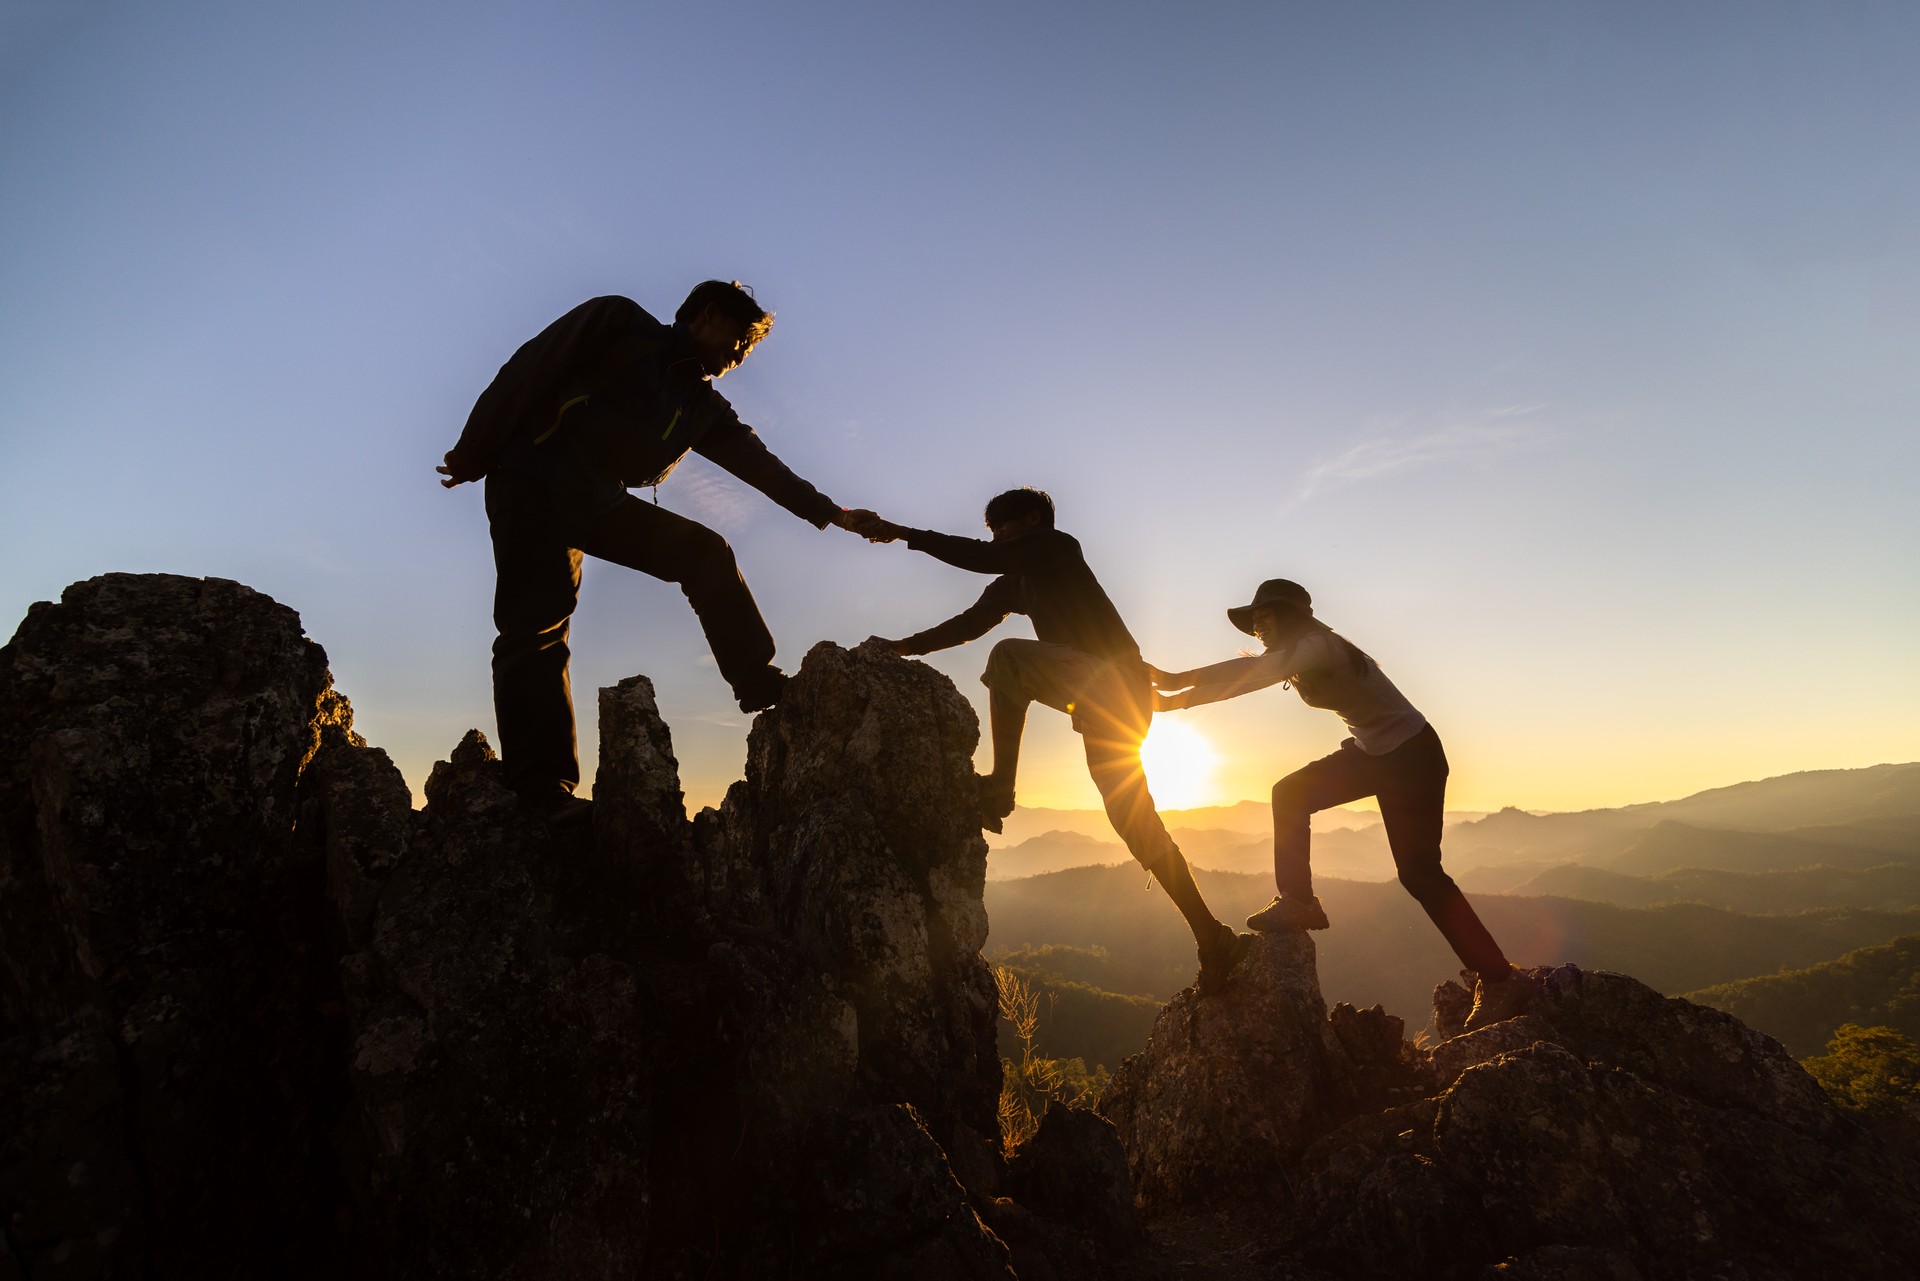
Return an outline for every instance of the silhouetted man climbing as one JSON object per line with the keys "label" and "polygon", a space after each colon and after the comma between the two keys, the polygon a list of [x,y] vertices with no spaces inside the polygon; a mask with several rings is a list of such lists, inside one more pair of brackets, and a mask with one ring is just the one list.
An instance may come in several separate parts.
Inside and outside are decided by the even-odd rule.
{"label": "silhouetted man climbing", "polygon": [[1158,880],[1187,920],[1199,947],[1201,990],[1215,990],[1245,954],[1251,941],[1213,916],[1154,805],[1141,764],[1140,747],[1152,718],[1152,688],[1139,647],[1084,559],[1078,541],[1054,527],[1054,506],[1045,491],[1027,488],[1004,492],[989,501],[984,514],[991,542],[908,528],[861,513],[857,530],[875,541],[905,540],[908,546],[961,569],[999,575],[967,610],[936,626],[900,640],[875,639],[902,655],[924,654],[982,637],[1011,613],[1028,614],[1038,640],[1004,639],[992,649],[982,680],[990,692],[992,772],[976,780],[982,823],[995,832],[1013,808],[1018,759],[1028,706],[1035,700],[1071,715],[1111,823],[1135,858]]}
{"label": "silhouetted man climbing", "polygon": [[583,552],[679,585],[695,610],[718,666],[745,712],[774,706],[787,677],[771,662],[776,648],[724,537],[626,491],[660,483],[690,449],[709,459],[816,527],[852,528],[871,513],[848,513],[782,464],[710,384],[743,361],[774,320],[737,282],[707,281],[694,287],[668,327],[624,296],[597,297],[568,312],[519,349],[480,396],[457,443],[438,469],[448,487],[483,478],[497,573],[493,683],[502,758],[509,784],[542,813],[562,822],[585,805],[571,796],[580,778],[568,670],[569,619],[576,608]]}

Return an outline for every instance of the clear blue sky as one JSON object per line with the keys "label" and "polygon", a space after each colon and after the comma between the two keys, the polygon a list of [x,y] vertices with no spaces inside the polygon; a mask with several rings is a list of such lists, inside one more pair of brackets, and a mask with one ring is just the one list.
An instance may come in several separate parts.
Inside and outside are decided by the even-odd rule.
{"label": "clear blue sky", "polygon": [[[1014,483],[1047,487],[1154,662],[1183,667],[1235,652],[1222,611],[1274,574],[1307,583],[1326,617],[1378,657],[1448,741],[1457,807],[1572,808],[1658,798],[1765,774],[1920,757],[1920,358],[1920,9],[1908,4],[445,4],[5,3],[0,22],[0,608],[7,625],[72,581],[116,569],[235,577],[300,610],[371,740],[391,751],[415,787],[472,724],[488,729],[491,566],[478,486],[442,492],[432,471],[498,364],[549,320],[590,295],[623,292],[662,315],[701,277],[745,279],[780,316],[773,336],[721,387],[782,458],[836,499],[907,522],[972,533],[984,498]],[[984,580],[834,530],[818,532],[696,459],[659,496],[729,536],[791,668],[814,640],[905,634],[969,604]],[[739,775],[746,731],[675,588],[591,562],[575,630],[575,681],[591,778],[593,689],[639,671],[656,680],[696,806]],[[1246,797],[1339,740],[1338,723],[1278,690],[1184,715],[1223,755],[1210,800]],[[1061,718],[1038,713],[1023,802],[1094,805]],[[934,659],[974,699],[989,639]]]}

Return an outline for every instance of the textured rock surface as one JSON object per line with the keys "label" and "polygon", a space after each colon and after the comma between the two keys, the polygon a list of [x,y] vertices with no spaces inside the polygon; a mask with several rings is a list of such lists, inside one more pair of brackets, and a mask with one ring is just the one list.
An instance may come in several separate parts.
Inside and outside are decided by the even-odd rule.
{"label": "textured rock surface", "polygon": [[1317,978],[1312,941],[1303,933],[1256,935],[1251,953],[1219,995],[1202,998],[1193,987],[1178,994],[1158,1018],[1146,1049],[1121,1064],[1099,1104],[1099,1111],[1114,1122],[1126,1148],[1136,1193],[1146,1210],[1157,1215],[1280,1177],[1306,1145],[1351,1112],[1365,1091],[1412,1083],[1411,1056],[1403,1051],[1399,1021],[1345,1007],[1337,1022],[1330,1019]]}
{"label": "textured rock surface", "polygon": [[[1904,1278],[1920,1243],[1916,1155],[1848,1122],[1779,1046],[1731,1019],[1610,974],[1538,970],[1542,993],[1526,1016],[1417,1050],[1385,1011],[1324,1008],[1308,936],[1264,936],[1220,996],[1179,995],[1093,1113],[1056,1107],[1010,1162],[998,1150],[993,982],[981,958],[985,849],[971,815],[972,712],[942,675],[884,652],[817,646],[750,737],[747,773],[719,809],[686,819],[669,735],[643,677],[602,692],[602,762],[592,823],[560,833],[522,814],[478,732],[435,769],[419,812],[386,754],[365,744],[293,612],[232,582],[112,574],[34,608],[0,659],[0,1277],[855,1277],[1080,1279],[1161,1277]],[[1442,983],[1434,1026],[1457,1030],[1467,994]]]}
{"label": "textured rock surface", "polygon": [[[1915,1156],[1854,1127],[1778,1044],[1714,1010],[1664,997],[1629,977],[1564,967],[1534,972],[1542,992],[1526,1015],[1420,1050],[1394,1048],[1398,1019],[1320,1007],[1308,937],[1263,938],[1224,996],[1201,1003],[1185,992],[1164,1011],[1147,1049],[1124,1064],[1102,1104],[1126,1144],[1140,1202],[1155,1220],[1174,1223],[1198,1204],[1229,1206],[1229,1222],[1256,1242],[1246,1274],[1337,1277],[1901,1277],[1920,1238]],[[1464,1010],[1464,991],[1448,984],[1435,994],[1442,1013]]]}
{"label": "textured rock surface", "polygon": [[[1719,1012],[1664,997],[1628,977],[1563,967],[1542,975],[1544,992],[1527,1016],[1437,1048],[1434,1098],[1359,1132],[1333,1134],[1307,1163],[1315,1175],[1300,1199],[1303,1231],[1318,1257],[1347,1267],[1364,1257],[1379,1276],[1513,1257],[1529,1264],[1527,1275],[1607,1275],[1629,1264],[1643,1275],[1721,1275],[1751,1277],[1903,1276],[1920,1230],[1911,1156],[1889,1152],[1850,1125],[1778,1044]],[[1408,1231],[1382,1230],[1395,1217],[1367,1213],[1368,1205],[1404,1209]],[[1485,1039],[1477,1054],[1461,1055],[1457,1048]]]}
{"label": "textured rock surface", "polygon": [[[582,1277],[783,1275],[1011,1277],[1010,1252],[976,1206],[1033,1227],[1024,1252],[1036,1276],[1105,1276],[1142,1246],[1136,1232],[1105,1243],[1011,1202],[997,1138],[993,982],[982,960],[985,847],[971,818],[972,711],[938,672],[881,652],[817,647],[752,735],[747,773],[719,811],[686,818],[669,734],[644,677],[602,692],[602,757],[592,823],[559,833],[521,812],[477,731],[434,770],[419,812],[389,758],[351,733],[351,714],[293,612],[232,582],[118,574],[74,586],[59,605],[38,605],[0,656],[4,1028],[0,1026],[0,1193],[6,1233],[0,1276]],[[1103,1186],[1116,1199],[1112,1135],[1055,1151],[1044,1183],[1066,1217],[1087,1218],[1055,1185]]]}
{"label": "textured rock surface", "polygon": [[0,1183],[12,1255],[30,1275],[59,1265],[78,1275],[135,1274],[146,1259],[158,1270],[220,1272],[240,1259],[280,1260],[287,1224],[312,1235],[322,1022],[313,1016],[324,992],[322,865],[294,839],[298,777],[323,737],[350,737],[344,702],[331,694],[324,652],[303,636],[297,614],[234,582],[110,574],[70,587],[59,604],[36,604],[0,657],[0,929],[4,936],[4,1131]]}

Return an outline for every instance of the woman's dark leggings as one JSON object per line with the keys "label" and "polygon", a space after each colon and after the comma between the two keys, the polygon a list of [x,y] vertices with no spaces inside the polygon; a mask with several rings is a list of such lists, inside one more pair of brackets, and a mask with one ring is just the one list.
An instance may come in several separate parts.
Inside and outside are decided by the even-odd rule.
{"label": "woman's dark leggings", "polygon": [[1309,819],[1314,812],[1370,796],[1377,797],[1400,882],[1421,905],[1466,968],[1486,977],[1502,977],[1512,969],[1499,947],[1441,863],[1441,839],[1448,764],[1438,735],[1429,724],[1397,749],[1379,756],[1368,755],[1349,739],[1337,752],[1312,762],[1276,783],[1272,793],[1275,875],[1282,896],[1303,898],[1312,896]]}

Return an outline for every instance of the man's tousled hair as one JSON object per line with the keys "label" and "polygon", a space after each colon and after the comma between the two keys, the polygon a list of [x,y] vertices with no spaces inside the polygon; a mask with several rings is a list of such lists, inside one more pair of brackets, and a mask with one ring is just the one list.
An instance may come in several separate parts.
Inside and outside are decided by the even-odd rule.
{"label": "man's tousled hair", "polygon": [[709,306],[719,306],[722,315],[744,327],[750,344],[763,338],[773,325],[774,315],[761,307],[747,288],[738,281],[706,280],[694,287],[675,313],[675,322],[683,327],[699,317]]}
{"label": "man's tousled hair", "polygon": [[1040,515],[1046,528],[1054,527],[1055,511],[1053,501],[1045,491],[1032,487],[1023,487],[1003,492],[993,497],[985,506],[984,519],[991,526],[1032,515]]}

